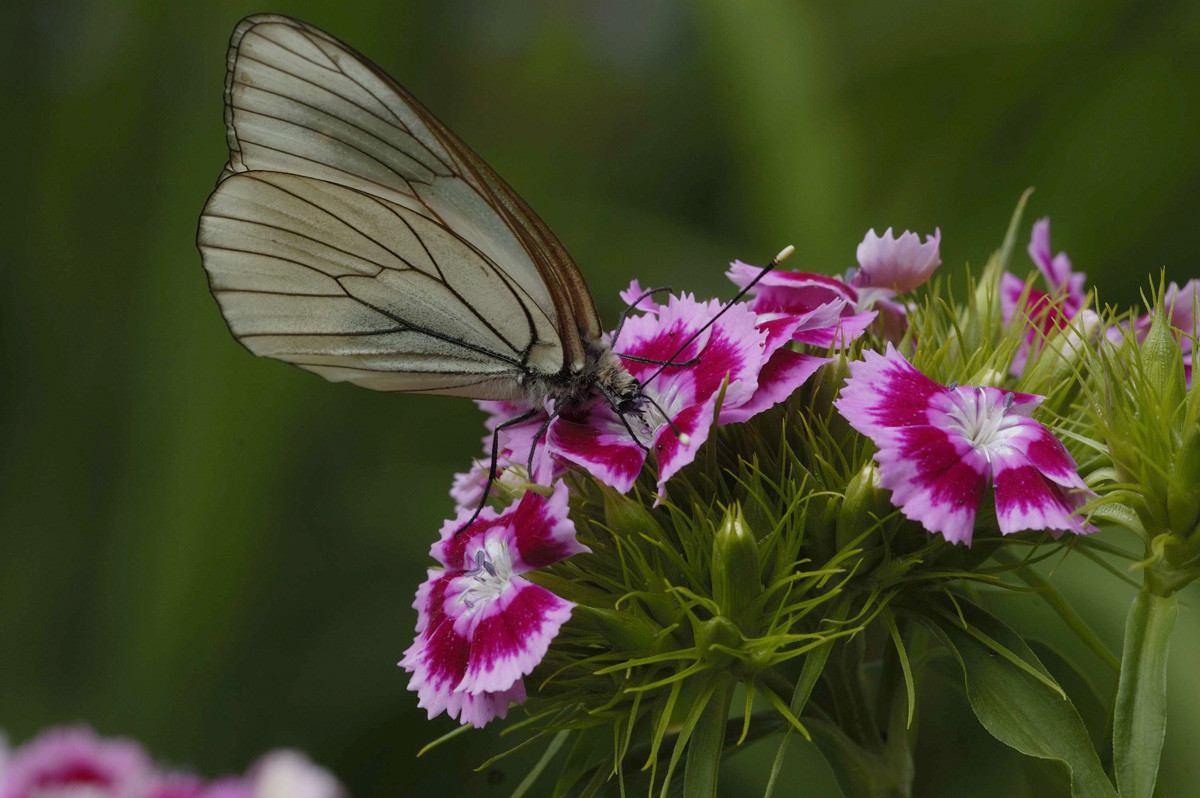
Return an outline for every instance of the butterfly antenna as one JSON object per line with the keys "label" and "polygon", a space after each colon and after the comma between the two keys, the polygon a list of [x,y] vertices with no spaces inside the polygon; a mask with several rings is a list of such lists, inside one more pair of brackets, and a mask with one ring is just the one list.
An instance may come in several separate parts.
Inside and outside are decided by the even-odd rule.
{"label": "butterfly antenna", "polygon": [[663,372],[666,367],[679,364],[674,362],[676,357],[683,353],[696,339],[708,329],[726,312],[739,301],[761,280],[794,252],[794,246],[788,245],[782,250],[744,287],[711,318],[698,330],[689,337],[677,351],[642,383],[643,388]]}

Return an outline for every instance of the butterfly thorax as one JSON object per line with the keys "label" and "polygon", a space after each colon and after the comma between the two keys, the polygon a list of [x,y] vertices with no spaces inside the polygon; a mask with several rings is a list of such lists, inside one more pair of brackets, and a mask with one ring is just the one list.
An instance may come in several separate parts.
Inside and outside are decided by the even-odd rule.
{"label": "butterfly thorax", "polygon": [[575,374],[565,370],[551,378],[534,377],[525,384],[530,398],[536,405],[550,398],[558,408],[566,410],[581,407],[596,399],[601,399],[612,405],[618,412],[625,413],[640,409],[642,402],[641,386],[628,371],[605,340],[584,340],[585,358],[583,367]]}

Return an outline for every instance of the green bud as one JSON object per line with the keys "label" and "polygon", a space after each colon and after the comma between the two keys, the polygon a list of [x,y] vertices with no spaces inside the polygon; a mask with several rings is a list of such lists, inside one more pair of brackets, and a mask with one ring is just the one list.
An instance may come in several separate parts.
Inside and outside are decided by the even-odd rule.
{"label": "green bud", "polygon": [[[873,461],[869,461],[849,482],[838,512],[836,532],[836,546],[840,550],[850,544],[875,523],[878,516],[887,509],[886,495],[879,486],[879,474],[877,466]],[[862,541],[858,545],[865,546],[867,541]]]}
{"label": "green bud", "polygon": [[703,660],[717,667],[725,667],[732,663],[735,658],[727,652],[713,647],[719,645],[727,648],[738,649],[743,639],[737,627],[729,618],[717,616],[696,624],[695,638],[697,650]]}
{"label": "green bud", "polygon": [[761,571],[759,564],[757,542],[754,534],[746,524],[740,504],[735,504],[726,511],[723,522],[717,530],[713,540],[712,573],[713,598],[724,614],[740,622],[744,612],[762,592]]}
{"label": "green bud", "polygon": [[664,642],[659,636],[662,628],[643,613],[634,609],[615,610],[592,607],[580,604],[573,610],[574,617],[597,632],[610,642],[614,650],[636,652],[639,657],[657,653]]}
{"label": "green bud", "polygon": [[642,534],[654,540],[664,539],[664,533],[661,527],[644,505],[609,488],[603,490],[605,523],[614,535],[625,538],[635,538]]}
{"label": "green bud", "polygon": [[1169,312],[1160,301],[1155,309],[1153,323],[1142,345],[1142,360],[1146,376],[1160,400],[1160,406],[1157,410],[1167,419],[1185,398],[1186,384],[1181,348],[1169,320]]}
{"label": "green bud", "polygon": [[843,350],[837,354],[832,362],[826,364],[819,369],[813,379],[811,411],[813,415],[823,416],[829,413],[832,408],[832,404],[841,388],[849,377],[850,373],[845,353]]}

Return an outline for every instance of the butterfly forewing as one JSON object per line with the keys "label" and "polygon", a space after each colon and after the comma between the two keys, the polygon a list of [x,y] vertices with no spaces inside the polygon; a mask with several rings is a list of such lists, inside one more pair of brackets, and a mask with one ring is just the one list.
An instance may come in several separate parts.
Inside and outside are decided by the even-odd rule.
{"label": "butterfly forewing", "polygon": [[234,334],[255,353],[286,360],[329,377],[383,390],[432,391],[479,397],[518,396],[527,375],[549,377],[582,363],[582,336],[600,335],[594,304],[575,266],[552,233],[496,173],[378,68],[326,33],[286,17],[260,16],[240,22],[231,41],[226,87],[226,119],[231,159],[202,218],[198,240],[215,294]]}

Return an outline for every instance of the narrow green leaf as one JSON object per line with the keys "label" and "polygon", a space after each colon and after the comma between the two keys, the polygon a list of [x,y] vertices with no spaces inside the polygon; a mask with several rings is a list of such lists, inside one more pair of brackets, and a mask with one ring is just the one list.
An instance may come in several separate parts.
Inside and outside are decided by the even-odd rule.
{"label": "narrow green leaf", "polygon": [[684,795],[700,798],[715,798],[717,794],[718,775],[723,751],[726,726],[733,690],[733,683],[723,678],[718,684],[698,720],[688,747],[684,778]]}
{"label": "narrow green leaf", "polygon": [[512,793],[512,798],[522,798],[533,785],[544,770],[557,754],[571,733],[568,729],[557,733],[551,741],[542,756],[535,765]]}
{"label": "narrow green leaf", "polygon": [[1166,712],[1166,669],[1170,639],[1177,614],[1176,596],[1161,597],[1142,590],[1135,598],[1127,618],[1122,662],[1114,711],[1113,745],[1116,776],[1123,798],[1152,798],[1165,734]]}
{"label": "narrow green leaf", "polygon": [[916,702],[915,687],[910,664],[904,644],[893,614],[890,610],[885,610],[882,616],[896,649],[902,671],[908,698],[906,728],[911,728]]}
{"label": "narrow green leaf", "polygon": [[[1069,769],[1073,796],[1102,796],[1115,798],[1116,793],[1104,771],[1086,728],[1076,709],[1059,687],[1057,692],[1046,683],[1057,685],[1031,650],[1018,635],[978,607],[960,600],[960,606],[976,634],[969,633],[950,620],[953,616],[947,612],[935,629],[959,660],[963,670],[969,703],[980,722],[996,739],[1029,756],[1060,761]],[[1024,661],[1025,667],[1020,667],[983,641],[993,640]]]}
{"label": "narrow green leaf", "polygon": [[[800,677],[796,685],[789,709],[793,717],[799,717],[825,667],[835,642],[831,640],[806,654]],[[772,797],[792,733],[790,727],[780,742],[772,768],[764,798]],[[843,620],[849,609],[849,600],[843,597],[831,612],[829,619],[834,622]]]}

